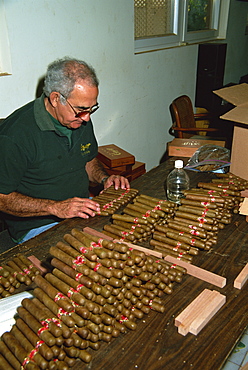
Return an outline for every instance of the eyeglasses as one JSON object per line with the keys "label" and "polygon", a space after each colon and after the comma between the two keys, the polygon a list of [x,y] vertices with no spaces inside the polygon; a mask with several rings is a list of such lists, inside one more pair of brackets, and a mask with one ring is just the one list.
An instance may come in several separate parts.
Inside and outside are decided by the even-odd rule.
{"label": "eyeglasses", "polygon": [[66,101],[73,111],[75,115],[75,118],[80,118],[84,119],[87,115],[88,114],[92,114],[98,110],[99,109],[99,105],[97,102],[97,104],[93,106],[88,109],[84,109],[78,112],[75,109],[71,104],[65,97],[64,95],[60,93],[60,94]]}

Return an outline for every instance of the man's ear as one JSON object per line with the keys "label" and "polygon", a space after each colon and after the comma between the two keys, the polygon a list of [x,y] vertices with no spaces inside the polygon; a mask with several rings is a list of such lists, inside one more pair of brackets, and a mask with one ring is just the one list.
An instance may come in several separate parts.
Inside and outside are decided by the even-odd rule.
{"label": "man's ear", "polygon": [[53,107],[56,107],[58,103],[60,98],[60,94],[58,92],[54,91],[50,94],[49,98],[50,102]]}

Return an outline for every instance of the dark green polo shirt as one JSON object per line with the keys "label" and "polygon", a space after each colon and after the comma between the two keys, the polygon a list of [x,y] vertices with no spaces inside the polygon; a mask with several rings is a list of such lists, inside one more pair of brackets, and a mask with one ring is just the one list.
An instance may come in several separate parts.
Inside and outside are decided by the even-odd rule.
{"label": "dark green polo shirt", "polygon": [[[63,200],[73,197],[80,197],[84,198],[89,196],[88,188],[89,182],[85,167],[86,163],[96,157],[98,148],[91,121],[72,131],[72,135],[65,135],[54,123],[54,119],[46,110],[44,104],[44,95],[17,110],[8,117],[0,127],[0,193],[7,194],[15,191],[35,198]],[[16,217],[5,214],[5,218],[11,235],[16,241],[21,240],[29,230],[60,220],[55,217]]]}

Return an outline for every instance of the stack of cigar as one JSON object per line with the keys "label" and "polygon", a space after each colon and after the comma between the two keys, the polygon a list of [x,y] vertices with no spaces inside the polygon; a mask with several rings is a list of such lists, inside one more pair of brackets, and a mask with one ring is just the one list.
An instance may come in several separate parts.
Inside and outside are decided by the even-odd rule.
{"label": "stack of cigar", "polygon": [[37,274],[40,274],[40,272],[31,262],[31,261],[21,254],[16,254],[18,255],[4,265],[0,266],[0,298],[4,298],[14,293],[16,289],[20,287],[21,284],[25,284],[27,287],[31,284]]}
{"label": "stack of cigar", "polygon": [[135,331],[137,324],[137,319],[141,319],[152,310],[163,313],[164,309],[161,298],[165,294],[172,294],[174,282],[181,282],[185,269],[173,265],[152,255],[146,255],[143,251],[135,250],[125,243],[112,241],[88,234],[77,229],[73,229],[70,234],[64,235],[64,240],[57,243],[56,247],[51,247],[50,252],[53,257],[51,263],[54,268],[52,273],[47,273],[44,277],[37,275],[34,281],[37,287],[33,291],[34,299],[25,298],[18,310],[18,317],[11,331],[3,334],[0,343],[0,362],[6,365],[6,369],[18,369],[22,366],[26,369],[61,369],[65,370],[74,365],[77,358],[88,364],[92,358],[92,350],[99,350],[102,341],[108,343],[129,329]]}
{"label": "stack of cigar", "polygon": [[157,225],[150,244],[154,247],[155,250],[159,251],[165,255],[169,254],[175,257],[191,262],[194,255],[197,255],[199,250],[208,250],[217,243],[218,231],[231,222],[233,213],[238,212],[239,205],[242,200],[241,193],[247,186],[247,182],[230,174],[226,174],[217,179],[213,180],[209,183],[198,182],[198,188],[193,188],[184,192],[185,198],[181,198],[181,204],[175,211],[173,219],[168,221],[166,225],[161,226]]}
{"label": "stack of cigar", "polygon": [[116,212],[119,208],[131,201],[138,193],[138,190],[134,189],[130,189],[124,190],[120,188],[116,190],[115,190],[114,186],[112,186],[104,190],[98,195],[92,199],[100,204],[100,210],[99,215],[103,216],[107,216],[112,214]]}
{"label": "stack of cigar", "polygon": [[133,203],[129,203],[124,209],[122,214],[112,214],[112,224],[108,224],[103,227],[103,233],[106,235],[117,239],[129,241],[133,243],[142,242],[149,239],[155,229],[155,226],[165,224],[169,219],[173,218],[175,210],[177,206],[175,203],[165,200],[160,200],[160,199],[144,195],[138,195],[133,199]]}

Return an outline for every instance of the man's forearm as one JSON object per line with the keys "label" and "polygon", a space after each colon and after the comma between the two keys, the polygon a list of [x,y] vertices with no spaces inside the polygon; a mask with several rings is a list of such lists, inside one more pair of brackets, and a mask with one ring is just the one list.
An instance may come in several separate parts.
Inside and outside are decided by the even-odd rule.
{"label": "man's forearm", "polygon": [[102,179],[109,176],[106,171],[105,171],[103,166],[100,161],[96,158],[94,158],[94,159],[87,163],[86,166],[86,170],[90,181],[96,183],[101,183]]}
{"label": "man's forearm", "polygon": [[16,216],[23,217],[45,216],[51,214],[50,208],[54,205],[55,201],[46,199],[42,199],[34,198],[21,194],[17,192],[13,192],[7,195],[3,194],[0,195],[0,211]]}

